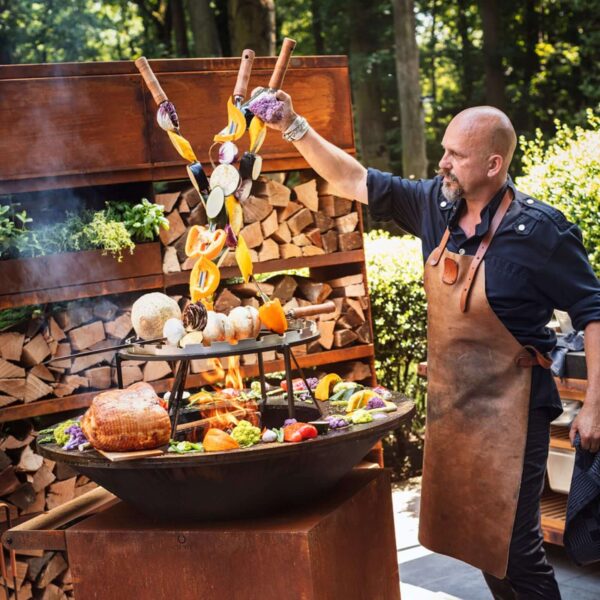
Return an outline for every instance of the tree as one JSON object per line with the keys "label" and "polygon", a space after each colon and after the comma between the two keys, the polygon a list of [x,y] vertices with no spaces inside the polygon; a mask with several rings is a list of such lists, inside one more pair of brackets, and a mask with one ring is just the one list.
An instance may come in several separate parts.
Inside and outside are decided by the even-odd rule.
{"label": "tree", "polygon": [[364,164],[382,170],[390,170],[389,150],[386,141],[386,127],[381,102],[382,95],[381,74],[376,55],[381,38],[381,27],[376,10],[376,4],[365,7],[363,0],[351,0],[349,4],[350,16],[349,38],[351,78],[360,156]]}
{"label": "tree", "polygon": [[483,29],[483,51],[485,59],[485,84],[487,104],[504,110],[506,106],[505,84],[502,60],[502,47],[501,43],[502,27],[500,16],[500,8],[495,0],[480,0],[480,6]]}
{"label": "tree", "polygon": [[257,56],[274,55],[276,46],[275,31],[275,5],[274,0],[228,0],[227,5],[228,12],[229,30],[231,41],[231,54],[236,56],[240,55],[245,48],[251,48],[255,51]]}
{"label": "tree", "polygon": [[412,176],[420,178],[427,176],[427,163],[423,108],[421,98],[421,90],[419,78],[419,49],[416,42],[414,4],[414,0],[394,0],[394,23],[396,47],[396,69],[401,122],[403,176],[407,177]]}
{"label": "tree", "polygon": [[190,18],[189,20],[194,44],[194,57],[203,57],[222,56],[223,53],[221,47],[214,12],[210,4],[210,0],[188,0],[188,10]]}

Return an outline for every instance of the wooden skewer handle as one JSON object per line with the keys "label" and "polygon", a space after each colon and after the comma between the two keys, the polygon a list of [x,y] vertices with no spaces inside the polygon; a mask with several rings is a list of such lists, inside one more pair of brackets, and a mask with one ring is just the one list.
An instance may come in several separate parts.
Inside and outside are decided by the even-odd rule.
{"label": "wooden skewer handle", "polygon": [[238,75],[233,94],[234,96],[238,96],[242,98],[242,100],[246,97],[248,85],[252,69],[253,62],[255,57],[255,52],[250,49],[245,49],[242,54]]}
{"label": "wooden skewer handle", "polygon": [[296,41],[290,38],[285,38],[283,41],[279,56],[277,61],[269,83],[269,89],[281,89],[285,75],[294,49],[296,45]]}
{"label": "wooden skewer handle", "polygon": [[167,96],[160,85],[149,64],[145,57],[140,57],[135,62],[135,64],[138,69],[151,93],[156,104],[159,105],[168,100]]}
{"label": "wooden skewer handle", "polygon": [[335,302],[329,301],[324,303],[315,305],[295,308],[290,310],[285,314],[290,318],[300,318],[322,314],[330,313],[336,310]]}

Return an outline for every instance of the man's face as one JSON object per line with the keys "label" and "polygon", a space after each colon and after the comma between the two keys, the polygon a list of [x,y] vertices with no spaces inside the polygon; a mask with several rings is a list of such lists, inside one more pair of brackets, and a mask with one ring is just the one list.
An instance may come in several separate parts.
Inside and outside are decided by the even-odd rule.
{"label": "man's face", "polygon": [[462,197],[467,197],[476,192],[479,187],[487,182],[488,167],[486,154],[483,150],[485,143],[481,129],[470,125],[459,118],[455,118],[450,123],[445,133],[442,143],[444,154],[439,163],[438,174],[443,176],[442,193],[446,199],[453,202]]}

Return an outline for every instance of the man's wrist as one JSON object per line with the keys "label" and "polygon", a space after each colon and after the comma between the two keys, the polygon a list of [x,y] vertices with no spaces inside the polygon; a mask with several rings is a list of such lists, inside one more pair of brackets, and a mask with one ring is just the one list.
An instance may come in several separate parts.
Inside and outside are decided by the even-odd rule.
{"label": "man's wrist", "polygon": [[282,136],[285,140],[291,142],[295,142],[303,138],[308,131],[309,127],[308,121],[303,117],[297,114],[294,119],[288,127],[283,131]]}

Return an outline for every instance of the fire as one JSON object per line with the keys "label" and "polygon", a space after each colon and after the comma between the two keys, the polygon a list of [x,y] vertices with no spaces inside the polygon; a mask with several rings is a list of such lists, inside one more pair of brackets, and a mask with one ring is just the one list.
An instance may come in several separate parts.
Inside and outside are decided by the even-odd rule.
{"label": "fire", "polygon": [[221,361],[217,358],[210,358],[207,362],[211,365],[212,369],[207,371],[203,372],[203,377],[207,383],[213,385],[220,381],[222,381],[225,376],[225,371],[222,366]]}
{"label": "fire", "polygon": [[227,374],[225,378],[225,386],[228,388],[232,388],[236,390],[243,390],[243,382],[239,365],[239,356],[229,356],[228,359],[228,369]]}
{"label": "fire", "polygon": [[[215,427],[226,430],[236,425],[240,419],[245,419],[256,425],[261,424],[257,403],[250,400],[240,400],[238,392],[243,389],[243,383],[238,356],[229,356],[227,373],[218,358],[209,359],[210,363],[210,370],[203,372],[203,377],[207,383],[215,387],[214,391],[200,391],[190,397],[190,403],[196,405],[199,410],[200,420],[181,425],[179,428],[201,427],[202,428]],[[222,389],[216,384],[220,381],[226,386]]]}

